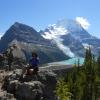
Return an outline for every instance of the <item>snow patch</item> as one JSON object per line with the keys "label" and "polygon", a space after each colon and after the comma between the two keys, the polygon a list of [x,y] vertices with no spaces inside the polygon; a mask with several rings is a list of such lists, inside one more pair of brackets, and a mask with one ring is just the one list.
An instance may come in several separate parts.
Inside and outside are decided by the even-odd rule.
{"label": "snow patch", "polygon": [[62,37],[60,36],[68,34],[68,31],[64,28],[60,26],[61,27],[56,27],[56,25],[54,23],[53,25],[48,27],[49,32],[44,32],[43,36],[42,34],[43,38],[52,40],[53,39],[58,37]]}
{"label": "snow patch", "polygon": [[0,35],[0,40],[2,36],[3,35]]}
{"label": "snow patch", "polygon": [[0,40],[3,35],[3,33],[0,33]]}
{"label": "snow patch", "polygon": [[100,50],[100,47],[98,47],[99,48]]}
{"label": "snow patch", "polygon": [[68,30],[67,30],[63,27],[61,26],[57,27],[54,23],[53,25],[48,27],[49,32],[44,32],[43,36],[42,34],[43,38],[51,40],[53,40],[55,43],[59,48],[59,49],[63,51],[63,53],[67,55],[68,56],[69,54],[70,57],[74,57],[75,56],[74,53],[71,52],[70,48],[64,45],[63,43],[63,39],[60,37],[67,34],[69,34]]}
{"label": "snow patch", "polygon": [[83,47],[86,49],[90,48],[88,47],[93,48],[93,46],[86,43],[82,43]]}

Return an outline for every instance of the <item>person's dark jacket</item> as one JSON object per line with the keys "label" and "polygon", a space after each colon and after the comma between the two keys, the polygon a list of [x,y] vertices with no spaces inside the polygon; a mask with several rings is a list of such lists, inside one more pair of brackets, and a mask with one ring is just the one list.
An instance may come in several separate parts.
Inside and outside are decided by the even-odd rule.
{"label": "person's dark jacket", "polygon": [[29,63],[30,67],[34,69],[34,68],[38,67],[39,61],[39,59],[37,58],[31,58],[29,61]]}

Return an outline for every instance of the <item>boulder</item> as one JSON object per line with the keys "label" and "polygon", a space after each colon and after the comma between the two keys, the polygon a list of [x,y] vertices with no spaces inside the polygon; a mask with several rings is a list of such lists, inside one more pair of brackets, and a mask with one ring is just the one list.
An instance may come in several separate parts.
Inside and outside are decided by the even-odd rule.
{"label": "boulder", "polygon": [[22,72],[19,68],[19,71],[18,69],[14,71],[12,71],[14,72],[6,77],[5,78],[4,83],[2,87],[5,90],[9,93],[13,94],[16,99],[19,100],[56,100],[56,97],[54,91],[55,91],[57,79],[56,78],[56,74],[51,71],[42,71],[37,74],[39,75],[27,75],[23,77],[22,76]]}
{"label": "boulder", "polygon": [[15,97],[19,100],[41,100],[41,99],[43,96],[43,90],[44,86],[41,82],[37,81],[32,81],[30,82],[26,82],[19,84],[18,85],[18,86],[15,93]]}
{"label": "boulder", "polygon": [[16,100],[16,98],[14,98],[14,95],[6,92],[7,91],[3,91],[1,92],[0,90],[0,100]]}

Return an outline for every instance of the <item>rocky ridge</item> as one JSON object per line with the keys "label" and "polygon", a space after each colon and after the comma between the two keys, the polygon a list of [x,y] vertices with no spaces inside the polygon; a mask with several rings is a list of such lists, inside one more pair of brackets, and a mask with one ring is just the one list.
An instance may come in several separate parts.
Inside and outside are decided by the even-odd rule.
{"label": "rocky ridge", "polygon": [[56,96],[55,95],[55,91],[54,93],[55,89],[57,80],[56,78],[56,74],[55,74],[51,71],[40,71],[38,75],[34,75],[28,76],[28,75],[23,78],[22,76],[21,78],[22,72],[22,70],[21,69],[17,69],[13,71],[12,71],[8,73],[9,72],[2,72],[3,74],[2,78],[3,83],[1,82],[2,85],[0,93],[0,98],[1,98],[0,100],[57,100]]}

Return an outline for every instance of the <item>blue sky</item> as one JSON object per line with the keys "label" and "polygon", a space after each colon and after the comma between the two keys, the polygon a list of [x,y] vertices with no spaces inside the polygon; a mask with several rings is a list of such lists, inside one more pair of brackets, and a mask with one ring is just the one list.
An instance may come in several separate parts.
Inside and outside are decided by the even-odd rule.
{"label": "blue sky", "polygon": [[83,17],[87,19],[90,24],[90,26],[88,30],[88,32],[95,36],[99,37],[100,39],[100,12],[99,14],[100,6],[100,0],[0,0],[0,34],[3,34],[14,22],[18,22],[26,24],[31,26],[37,30],[38,32],[41,29],[43,29],[49,25],[50,24],[54,24],[58,21],[57,20],[65,18],[70,19],[75,19],[77,17]]}

